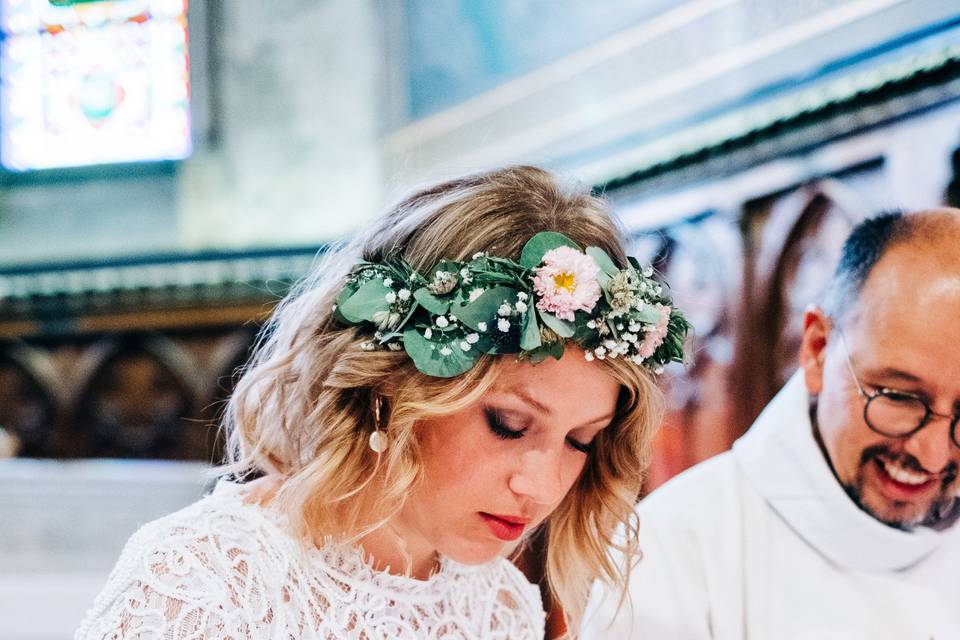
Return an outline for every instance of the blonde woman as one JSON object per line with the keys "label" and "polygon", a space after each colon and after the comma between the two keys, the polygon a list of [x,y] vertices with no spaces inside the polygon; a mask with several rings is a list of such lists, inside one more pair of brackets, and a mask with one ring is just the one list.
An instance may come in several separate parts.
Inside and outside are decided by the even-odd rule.
{"label": "blonde woman", "polygon": [[592,580],[599,578],[623,587],[628,579],[606,556],[616,528],[625,527],[624,553],[637,554],[633,508],[662,399],[652,379],[665,363],[681,358],[686,322],[647,270],[625,255],[622,240],[602,201],[538,168],[513,167],[438,184],[406,198],[351,244],[335,251],[278,306],[227,408],[231,458],[216,489],[202,501],[142,528],[132,537],[76,638],[465,638],[535,639],[545,635],[540,593],[506,558],[533,531],[546,528],[546,575],[552,592],[575,630]]}

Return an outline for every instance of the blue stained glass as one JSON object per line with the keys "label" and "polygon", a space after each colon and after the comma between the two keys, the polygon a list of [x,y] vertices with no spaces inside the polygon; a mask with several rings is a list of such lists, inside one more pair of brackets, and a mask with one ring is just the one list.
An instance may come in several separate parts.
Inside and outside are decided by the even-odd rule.
{"label": "blue stained glass", "polygon": [[6,169],[17,171],[98,164],[180,159],[191,152],[187,0],[104,0],[57,7],[45,0],[0,0],[2,39],[0,47],[0,161]]}

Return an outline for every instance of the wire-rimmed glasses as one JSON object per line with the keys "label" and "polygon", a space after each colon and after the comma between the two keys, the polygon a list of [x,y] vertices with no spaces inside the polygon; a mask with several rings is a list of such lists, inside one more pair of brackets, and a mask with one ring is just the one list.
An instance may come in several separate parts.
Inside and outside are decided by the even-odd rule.
{"label": "wire-rimmed glasses", "polygon": [[873,392],[866,392],[854,368],[851,356],[841,332],[836,328],[849,370],[857,387],[858,394],[864,402],[863,418],[871,430],[886,437],[899,438],[908,438],[922,429],[935,417],[943,418],[950,421],[950,438],[954,446],[960,447],[960,436],[958,432],[957,425],[960,420],[960,414],[946,415],[934,412],[927,401],[917,394],[883,387],[876,388]]}

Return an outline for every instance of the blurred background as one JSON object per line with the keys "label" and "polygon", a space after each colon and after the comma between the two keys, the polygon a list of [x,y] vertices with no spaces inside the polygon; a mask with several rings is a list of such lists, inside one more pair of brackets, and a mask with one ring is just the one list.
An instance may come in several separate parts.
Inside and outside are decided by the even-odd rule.
{"label": "blurred background", "polygon": [[609,198],[634,241],[634,255],[657,265],[697,328],[690,366],[669,372],[669,421],[659,435],[648,487],[731,445],[796,365],[800,313],[828,276],[847,230],[864,216],[886,209],[960,202],[960,3],[940,0],[187,0],[0,0],[0,639],[69,638],[128,538],[139,525],[197,499],[210,481],[205,472],[222,451],[215,418],[258,327],[290,282],[305,272],[326,243],[345,237],[403,192],[422,182],[506,163],[531,162],[575,175]]}

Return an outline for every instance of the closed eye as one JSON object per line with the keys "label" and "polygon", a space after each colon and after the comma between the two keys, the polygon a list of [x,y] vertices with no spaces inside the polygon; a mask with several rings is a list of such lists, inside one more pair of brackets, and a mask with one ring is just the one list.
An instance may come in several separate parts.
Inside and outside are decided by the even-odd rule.
{"label": "closed eye", "polygon": [[877,391],[890,400],[898,402],[917,402],[915,401],[930,402],[922,395],[909,392],[905,392],[888,388],[881,388]]}
{"label": "closed eye", "polygon": [[505,421],[500,413],[494,409],[485,409],[485,413],[489,429],[493,434],[502,439],[518,439],[523,437],[527,427],[519,427],[511,424]]}
{"label": "closed eye", "polygon": [[593,449],[593,442],[585,443],[580,442],[569,436],[566,440],[567,444],[577,451],[585,454],[589,454]]}

